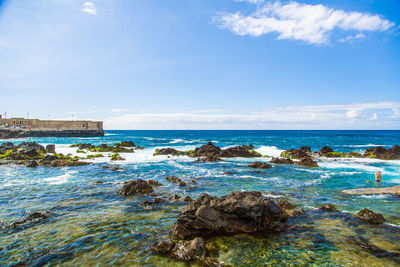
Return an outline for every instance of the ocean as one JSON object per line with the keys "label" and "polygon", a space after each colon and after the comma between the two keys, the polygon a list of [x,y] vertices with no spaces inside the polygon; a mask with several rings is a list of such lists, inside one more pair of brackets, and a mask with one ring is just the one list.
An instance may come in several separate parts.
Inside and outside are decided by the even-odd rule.
{"label": "ocean", "polygon": [[[134,153],[120,153],[127,160],[112,162],[106,157],[89,160],[95,164],[77,167],[52,168],[40,167],[34,169],[18,166],[6,165],[0,166],[0,221],[7,222],[17,221],[34,211],[45,211],[53,214],[50,221],[20,230],[0,230],[0,265],[24,264],[29,265],[71,265],[186,266],[182,262],[152,254],[149,249],[152,242],[168,237],[178,214],[186,204],[182,202],[168,203],[157,206],[145,207],[141,204],[147,196],[124,197],[115,193],[125,181],[136,179],[152,179],[164,184],[158,190],[165,193],[195,198],[204,192],[219,197],[235,191],[259,191],[275,200],[284,198],[306,210],[310,216],[295,222],[311,231],[294,231],[282,234],[260,235],[239,235],[212,238],[206,242],[216,248],[213,256],[219,260],[237,266],[266,266],[270,265],[293,266],[311,265],[322,266],[351,266],[358,265],[381,266],[395,266],[400,262],[392,259],[400,254],[400,198],[388,195],[352,196],[343,194],[340,190],[376,186],[373,181],[375,172],[381,171],[384,182],[381,187],[400,185],[400,161],[359,158],[344,159],[322,158],[318,160],[319,168],[308,168],[295,165],[281,165],[265,170],[257,170],[246,167],[251,161],[267,161],[288,149],[309,145],[314,152],[327,145],[339,152],[361,152],[373,146],[384,146],[388,148],[400,143],[400,131],[188,131],[106,131],[105,137],[81,138],[30,138],[0,141],[19,143],[23,141],[34,141],[43,145],[55,144],[57,153],[81,155],[69,145],[76,143],[111,144],[122,141],[131,141],[145,148]],[[256,150],[266,157],[260,158],[234,158],[212,163],[200,162],[185,156],[153,156],[155,149],[169,147],[189,151],[210,141],[222,148],[239,145],[254,145]],[[384,226],[354,225],[349,218],[364,207],[383,214],[387,221]],[[328,203],[335,205],[345,215],[334,217],[316,212],[317,206]],[[365,251],[354,238],[369,240],[374,246],[393,254],[387,255]],[[165,176],[176,176],[187,182],[196,180],[195,186],[183,188],[166,181]],[[109,163],[124,169],[117,171],[101,168]]]}

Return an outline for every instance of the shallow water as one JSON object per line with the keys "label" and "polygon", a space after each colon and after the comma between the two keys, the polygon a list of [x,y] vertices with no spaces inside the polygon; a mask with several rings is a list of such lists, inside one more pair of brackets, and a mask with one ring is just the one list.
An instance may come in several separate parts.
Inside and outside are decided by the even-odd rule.
{"label": "shallow water", "polygon": [[[211,141],[221,147],[252,143],[261,154],[271,156],[278,156],[282,150],[308,145],[315,151],[326,145],[340,152],[363,152],[367,148],[377,145],[391,146],[400,143],[400,131],[107,131],[106,136],[93,138],[31,138],[10,141],[16,142],[33,141],[43,144],[55,143],[57,153],[71,153],[84,156],[76,153],[76,149],[68,146],[73,143],[111,144],[129,139],[146,148],[131,154],[120,153],[127,160],[111,163],[123,167],[124,171],[113,171],[101,167],[110,163],[107,157],[95,159],[93,165],[67,168],[49,168],[41,167],[34,169],[16,166],[0,166],[0,221],[12,222],[25,217],[27,213],[35,211],[49,211],[54,216],[47,222],[23,229],[0,232],[0,265],[22,264],[39,265],[51,264],[74,265],[172,265],[185,265],[174,260],[152,255],[147,249],[154,240],[168,236],[178,214],[186,203],[180,202],[149,207],[142,207],[145,196],[121,197],[115,193],[124,181],[132,179],[156,179],[164,185],[156,190],[196,198],[199,194],[204,193],[220,196],[239,190],[258,190],[277,199],[285,198],[308,210],[306,215],[289,223],[308,230],[304,231],[291,231],[277,235],[241,235],[208,240],[208,245],[216,250],[211,254],[220,260],[240,266],[277,264],[291,266],[314,264],[318,266],[347,266],[358,265],[393,266],[399,263],[386,255],[374,255],[361,249],[358,243],[364,238],[378,247],[392,253],[398,253],[400,249],[399,231],[400,219],[399,198],[384,195],[370,196],[350,196],[339,193],[344,189],[376,186],[365,181],[372,180],[376,171],[382,171],[384,182],[382,186],[400,185],[400,161],[387,161],[368,159],[324,159],[318,163],[320,167],[313,169],[283,165],[266,170],[253,170],[246,166],[255,159],[230,159],[215,163],[193,162],[192,158],[184,157],[152,156],[156,148],[167,147],[189,150]],[[383,214],[393,228],[380,227],[353,222],[350,215],[339,217],[311,210],[323,203],[335,204],[339,210],[352,214],[366,207]],[[176,175],[185,181],[196,180],[196,185],[182,188],[163,179],[168,175]],[[269,157],[256,160],[269,161]],[[232,175],[222,174],[228,170]],[[97,181],[105,182],[99,185]]]}

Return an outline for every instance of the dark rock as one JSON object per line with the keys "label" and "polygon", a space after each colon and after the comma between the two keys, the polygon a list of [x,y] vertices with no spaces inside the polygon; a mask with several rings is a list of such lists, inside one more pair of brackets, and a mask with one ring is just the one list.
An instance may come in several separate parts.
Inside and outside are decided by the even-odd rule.
{"label": "dark rock", "polygon": [[355,215],[361,219],[373,224],[380,224],[384,222],[385,220],[382,214],[373,212],[367,208],[364,208]]}
{"label": "dark rock", "polygon": [[25,156],[31,157],[32,158],[39,157],[46,152],[45,148],[41,145],[37,143],[33,142],[22,142],[17,148],[19,154]]}
{"label": "dark rock", "polygon": [[172,155],[176,156],[180,154],[179,153],[176,149],[172,148],[163,148],[161,149],[156,149],[155,153],[153,154],[156,155]]}
{"label": "dark rock", "polygon": [[287,158],[277,158],[273,157],[269,162],[269,163],[282,164],[292,164],[294,163],[291,159]]}
{"label": "dark rock", "polygon": [[46,146],[46,152],[49,153],[56,153],[55,149],[55,145],[54,144],[50,144]]}
{"label": "dark rock", "polygon": [[254,150],[254,146],[253,145],[245,146],[247,145],[243,145],[241,146],[237,146],[224,149],[221,152],[221,157],[225,157],[229,158],[234,157],[247,157],[245,158],[252,157],[261,157],[262,155]]}
{"label": "dark rock", "polygon": [[4,143],[0,145],[0,154],[4,154],[9,150],[13,150],[14,148],[14,144],[10,142],[6,142],[8,143]]}
{"label": "dark rock", "polygon": [[317,208],[324,211],[333,212],[338,212],[338,211],[334,205],[330,204],[325,204],[320,206]]}
{"label": "dark rock", "polygon": [[136,147],[136,146],[133,141],[122,141],[124,142],[116,143],[114,146],[118,148],[119,147]]}
{"label": "dark rock", "polygon": [[81,143],[83,144],[79,144],[79,146],[78,146],[80,150],[89,149],[95,148],[95,146],[91,144]]}
{"label": "dark rock", "polygon": [[215,162],[220,161],[222,160],[218,157],[214,155],[208,155],[210,156],[200,157],[196,160],[199,162]]}
{"label": "dark rock", "polygon": [[27,167],[31,168],[35,168],[39,166],[38,162],[35,160],[30,161],[27,165]]}
{"label": "dark rock", "polygon": [[157,205],[159,203],[163,203],[166,201],[164,199],[160,198],[155,198],[154,201]]}
{"label": "dark rock", "polygon": [[254,162],[250,164],[247,166],[251,168],[262,169],[267,169],[273,167],[267,163],[263,162]]}
{"label": "dark rock", "polygon": [[196,184],[196,180],[192,179],[190,182],[191,185],[195,185]]}
{"label": "dark rock", "polygon": [[29,214],[26,218],[21,221],[19,221],[12,223],[10,227],[13,228],[15,228],[24,227],[32,224],[36,224],[44,221],[52,217],[49,213],[37,212],[32,212],[34,213]]}
{"label": "dark rock", "polygon": [[301,158],[298,162],[295,163],[300,166],[313,167],[318,167],[318,166],[317,162],[312,159],[308,157],[303,157],[305,158]]}
{"label": "dark rock", "polygon": [[169,240],[160,240],[162,241],[157,241],[152,244],[151,246],[151,250],[155,253],[162,255],[169,256],[173,249],[175,245],[175,243]]}
{"label": "dark rock", "polygon": [[51,161],[56,160],[59,158],[55,155],[47,155],[41,160],[44,161]]}
{"label": "dark rock", "polygon": [[400,158],[400,146],[396,145],[395,144],[392,148],[388,149],[382,146],[374,147],[372,147],[366,150],[364,154],[364,157],[376,158],[386,160],[399,160]]}
{"label": "dark rock", "polygon": [[224,171],[223,174],[228,175],[233,175],[233,172],[228,171]]}
{"label": "dark rock", "polygon": [[320,156],[323,156],[327,153],[333,152],[333,149],[332,148],[328,146],[323,146],[325,147],[322,147],[318,153]]}
{"label": "dark rock", "polygon": [[183,199],[183,201],[187,202],[191,202],[192,200],[193,199],[189,196],[185,196]]}
{"label": "dark rock", "polygon": [[100,181],[96,181],[96,184],[104,184],[104,182],[99,180]]}
{"label": "dark rock", "polygon": [[146,181],[141,179],[137,179],[137,180],[126,181],[124,185],[117,193],[124,196],[128,196],[138,194],[147,194],[153,192],[153,187]]}
{"label": "dark rock", "polygon": [[172,195],[168,198],[173,201],[177,201],[180,200],[181,197],[179,195],[175,194]]}
{"label": "dark rock", "polygon": [[299,207],[287,201],[282,199],[283,200],[279,200],[277,204],[282,211],[287,214],[287,216],[292,218],[305,214],[305,211]]}
{"label": "dark rock", "polygon": [[195,149],[192,155],[190,156],[197,157],[203,157],[212,156],[219,157],[221,154],[221,148],[217,146],[215,146],[212,142],[208,142],[207,144]]}
{"label": "dark rock", "polygon": [[152,251],[155,253],[174,258],[184,261],[190,261],[201,260],[205,259],[207,255],[207,251],[204,239],[198,237],[190,241],[182,241],[174,242],[165,240],[161,241],[154,242],[151,246]]}
{"label": "dark rock", "polygon": [[75,161],[70,160],[66,160],[56,159],[58,160],[46,161],[41,161],[41,163],[43,166],[52,167],[71,167],[88,165],[90,164],[89,162]]}
{"label": "dark rock", "polygon": [[311,151],[310,147],[306,146],[302,146],[304,147],[300,147],[298,150],[296,149],[285,150],[285,151],[281,153],[281,157],[289,158],[294,159],[299,159],[307,157],[311,157],[310,155]]}
{"label": "dark rock", "polygon": [[176,183],[180,186],[186,186],[186,183],[181,179],[175,176],[169,176],[165,177],[166,180],[171,182]]}
{"label": "dark rock", "polygon": [[272,201],[263,198],[261,192],[235,192],[220,198],[211,196],[207,194],[202,194],[195,200],[189,203],[183,210],[178,217],[173,230],[173,235],[180,238],[185,238],[197,236],[210,236],[222,234],[249,233],[260,231],[282,231],[285,227],[284,221],[286,217],[279,207]]}
{"label": "dark rock", "polygon": [[182,187],[187,185],[186,182],[182,181],[178,183],[179,184],[177,185]]}
{"label": "dark rock", "polygon": [[155,180],[148,180],[147,182],[152,186],[156,187],[161,186],[162,186],[162,184]]}

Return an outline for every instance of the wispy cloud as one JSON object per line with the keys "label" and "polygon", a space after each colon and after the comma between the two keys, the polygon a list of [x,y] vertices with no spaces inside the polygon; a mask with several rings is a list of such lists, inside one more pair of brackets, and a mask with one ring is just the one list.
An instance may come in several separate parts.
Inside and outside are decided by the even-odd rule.
{"label": "wispy cloud", "polygon": [[122,109],[117,108],[110,110],[114,113],[119,113],[129,111],[126,109]]}
{"label": "wispy cloud", "polygon": [[237,2],[248,2],[254,4],[262,3],[265,1],[263,0],[234,0]]}
{"label": "wispy cloud", "polygon": [[344,38],[339,39],[339,42],[343,42],[344,44],[344,42],[351,43],[355,41],[356,40],[362,39],[366,37],[363,33],[359,33],[355,35],[351,35]]}
{"label": "wispy cloud", "polygon": [[82,6],[81,11],[84,12],[94,15],[98,14],[97,13],[97,10],[94,4],[95,3],[89,2],[85,2]]}
{"label": "wispy cloud", "polygon": [[375,102],[371,103],[354,103],[343,105],[325,105],[301,106],[273,107],[263,111],[248,113],[198,113],[194,112],[182,113],[160,113],[128,114],[110,118],[105,120],[105,126],[109,129],[379,129],[387,128],[390,129],[400,129],[400,121],[395,119],[396,111],[400,109],[400,102]]}
{"label": "wispy cloud", "polygon": [[331,34],[334,30],[351,31],[385,31],[395,26],[395,23],[389,21],[383,18],[379,15],[373,15],[368,13],[352,12],[348,12],[327,7],[321,4],[317,5],[312,5],[295,2],[291,2],[287,4],[283,4],[278,2],[258,6],[253,14],[247,16],[240,13],[227,13],[221,14],[214,19],[220,27],[228,29],[238,35],[244,35],[259,36],[271,33],[278,33],[278,39],[287,39],[300,40],[310,44],[315,44],[319,45],[329,43]]}

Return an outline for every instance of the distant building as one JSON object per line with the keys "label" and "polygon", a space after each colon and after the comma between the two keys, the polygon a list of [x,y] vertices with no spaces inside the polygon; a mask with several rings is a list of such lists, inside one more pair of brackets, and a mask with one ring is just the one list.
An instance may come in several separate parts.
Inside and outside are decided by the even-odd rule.
{"label": "distant building", "polygon": [[12,127],[17,128],[31,129],[44,130],[99,130],[103,131],[103,122],[99,121],[72,121],[50,120],[29,119],[21,118],[17,118],[3,119],[0,114],[0,126],[12,128]]}

